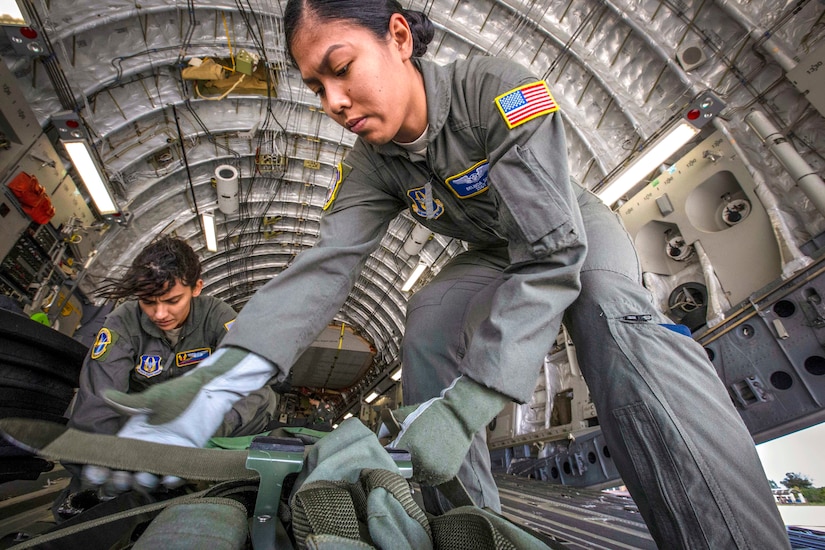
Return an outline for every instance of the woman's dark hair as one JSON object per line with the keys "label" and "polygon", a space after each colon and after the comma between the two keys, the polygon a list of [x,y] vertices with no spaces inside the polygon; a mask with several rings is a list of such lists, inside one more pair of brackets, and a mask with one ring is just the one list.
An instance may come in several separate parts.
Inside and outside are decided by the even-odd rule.
{"label": "woman's dark hair", "polygon": [[111,299],[117,299],[131,297],[146,298],[159,296],[167,292],[178,278],[183,286],[194,287],[201,276],[201,265],[199,257],[186,242],[176,237],[162,236],[144,248],[133,261],[131,265],[121,278],[107,279],[98,291],[98,295]]}
{"label": "woman's dark hair", "polygon": [[403,15],[409,24],[413,39],[413,56],[418,57],[425,55],[428,46],[434,35],[434,28],[428,17],[422,12],[403,9],[397,0],[289,0],[285,9],[283,19],[287,50],[292,59],[292,45],[295,34],[302,21],[310,16],[315,17],[322,21],[348,21],[367,29],[380,39],[384,39],[388,34],[390,17],[396,13]]}

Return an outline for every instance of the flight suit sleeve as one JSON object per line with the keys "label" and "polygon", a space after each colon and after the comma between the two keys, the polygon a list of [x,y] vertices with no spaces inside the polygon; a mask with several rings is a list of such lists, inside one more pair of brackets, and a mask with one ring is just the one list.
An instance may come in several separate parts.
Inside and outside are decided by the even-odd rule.
{"label": "flight suit sleeve", "polygon": [[239,314],[221,345],[239,347],[263,356],[276,365],[284,377],[299,356],[317,337],[343,305],[369,254],[378,247],[390,221],[405,207],[400,198],[385,190],[374,175],[371,163],[360,150],[364,145],[358,143],[338,169],[340,180],[327,202],[327,208],[321,219],[319,240],[316,245],[299,253],[293,263],[257,291]]}
{"label": "flight suit sleeve", "polygon": [[118,319],[109,317],[100,330],[84,361],[81,371],[78,392],[69,422],[69,426],[88,432],[104,434],[116,434],[127,419],[110,407],[102,398],[104,391],[110,389],[128,393],[130,374],[136,365],[137,352]]}
{"label": "flight suit sleeve", "polygon": [[[232,408],[227,412],[221,425],[212,437],[236,437],[259,434],[265,431],[277,414],[278,397],[269,385],[252,392],[233,404]],[[213,298],[205,323],[207,332],[205,336],[212,350],[215,350],[231,328],[238,313],[233,308],[223,301]]]}
{"label": "flight suit sleeve", "polygon": [[212,332],[210,339],[210,343],[213,350],[216,349],[231,328],[237,316],[237,312],[233,308],[223,301],[217,301],[210,315],[209,325]]}
{"label": "flight suit sleeve", "polygon": [[523,97],[504,99],[524,86],[539,82],[539,94],[549,94],[540,81],[523,70],[507,65],[498,73],[490,71],[475,81],[476,89],[466,90],[477,95],[480,139],[484,142],[489,162],[489,189],[497,208],[500,235],[507,239],[511,265],[505,270],[503,283],[492,297],[490,316],[477,330],[460,367],[470,377],[521,402],[529,400],[543,360],[557,335],[564,310],[577,298],[580,290],[580,271],[586,254],[586,240],[577,198],[581,189],[570,182],[566,153],[566,145],[561,118],[548,102],[540,103],[532,117],[522,120],[508,114],[506,108],[524,101]]}

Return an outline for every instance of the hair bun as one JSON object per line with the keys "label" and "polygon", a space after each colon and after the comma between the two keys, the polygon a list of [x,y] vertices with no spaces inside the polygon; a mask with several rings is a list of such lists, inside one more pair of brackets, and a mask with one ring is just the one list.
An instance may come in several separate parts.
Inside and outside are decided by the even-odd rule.
{"label": "hair bun", "polygon": [[427,16],[423,12],[403,9],[402,14],[409,24],[413,38],[413,56],[418,57],[422,56],[426,53],[428,45],[432,40],[434,36],[434,26]]}

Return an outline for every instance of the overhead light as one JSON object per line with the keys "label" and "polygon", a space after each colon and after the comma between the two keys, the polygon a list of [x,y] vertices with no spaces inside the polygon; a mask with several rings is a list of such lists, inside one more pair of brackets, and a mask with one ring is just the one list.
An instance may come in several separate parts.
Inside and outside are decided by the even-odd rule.
{"label": "overhead light", "polygon": [[365,402],[369,404],[373,402],[376,398],[378,398],[380,394],[374,391],[368,396],[364,399]]}
{"label": "overhead light", "polygon": [[390,378],[395,381],[399,381],[401,378],[402,373],[402,369],[400,368],[393,372],[390,376]]}
{"label": "overhead light", "polygon": [[119,212],[115,202],[107,187],[102,174],[93,158],[89,145],[84,141],[62,141],[76,171],[83,182],[97,209],[101,215],[114,214]]}
{"label": "overhead light", "polygon": [[202,214],[202,223],[205,241],[207,250],[211,252],[217,252],[217,240],[215,220],[212,212]]}
{"label": "overhead light", "polygon": [[401,289],[402,292],[406,292],[410,290],[415,283],[416,283],[423,273],[428,267],[426,263],[420,262],[415,268],[407,280],[404,284]]}
{"label": "overhead light", "polygon": [[610,182],[606,187],[597,194],[605,204],[611,205],[631,189],[646,176],[670,157],[670,156],[701,131],[690,123],[684,120],[680,120],[660,136]]}
{"label": "overhead light", "polygon": [[0,0],[0,25],[5,26],[27,26],[28,23],[21,9],[15,0]]}
{"label": "overhead light", "polygon": [[90,251],[87,259],[83,265],[84,270],[89,268],[89,267],[96,257],[98,253],[98,249],[92,249],[94,250]]}
{"label": "overhead light", "polygon": [[345,420],[353,417],[353,413],[349,412],[342,418]]}

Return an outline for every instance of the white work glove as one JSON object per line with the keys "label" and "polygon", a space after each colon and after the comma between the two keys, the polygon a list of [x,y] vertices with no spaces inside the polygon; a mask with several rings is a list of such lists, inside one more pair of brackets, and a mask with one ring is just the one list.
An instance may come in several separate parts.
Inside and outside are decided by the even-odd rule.
{"label": "white work glove", "polygon": [[220,426],[226,414],[235,403],[250,393],[263,387],[279,371],[274,365],[262,357],[238,348],[227,347],[218,350],[186,375],[153,386],[140,393],[129,394],[112,390],[105,391],[104,398],[115,410],[132,417],[116,435],[122,437],[172,445],[202,448]]}
{"label": "white work glove", "polygon": [[[108,404],[121,413],[132,416],[116,435],[121,437],[184,447],[203,447],[220,426],[226,414],[236,402],[264,385],[279,372],[273,364],[262,357],[238,348],[226,347],[218,350],[185,375],[153,386],[140,393],[129,394],[107,389],[103,397]],[[98,466],[85,466],[82,474],[85,481],[92,485],[110,485],[116,492],[128,489],[130,484],[137,489],[153,491],[160,482],[157,477],[142,471],[128,478],[127,472],[113,472]],[[167,475],[163,480],[164,486],[171,487],[182,484],[182,479]]]}
{"label": "white work glove", "polygon": [[420,405],[411,413],[408,406],[392,413],[400,412],[399,416],[407,415],[400,423],[401,430],[397,437],[388,447],[407,450],[411,453],[414,480],[429,485],[439,485],[455,477],[470,447],[474,435],[491,421],[510,400],[507,396],[485,387],[462,375],[438,396]]}

